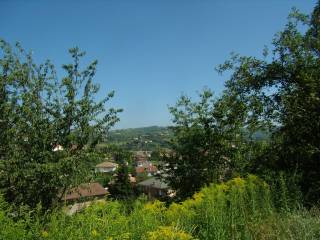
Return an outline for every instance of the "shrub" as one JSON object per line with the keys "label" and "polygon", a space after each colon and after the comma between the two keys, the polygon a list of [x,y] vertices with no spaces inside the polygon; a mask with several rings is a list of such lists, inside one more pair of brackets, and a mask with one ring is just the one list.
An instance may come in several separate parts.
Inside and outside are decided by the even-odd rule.
{"label": "shrub", "polygon": [[66,215],[62,210],[56,210],[41,216],[36,212],[31,213],[25,210],[20,214],[18,220],[12,209],[0,198],[0,240],[32,239],[65,240],[76,240],[80,239],[95,240],[119,240],[128,239],[133,240],[174,239],[217,239],[221,240],[238,239],[264,239],[268,240],[279,239],[320,239],[320,213],[318,207],[311,210],[283,208],[277,209],[272,201],[273,197],[268,185],[257,177],[250,175],[245,178],[236,178],[225,183],[211,185],[202,189],[191,198],[179,203],[173,203],[168,207],[161,201],[148,202],[144,199],[138,199],[131,207],[129,212],[127,204],[119,201],[97,201],[85,209],[71,216]]}
{"label": "shrub", "polygon": [[190,240],[195,239],[189,234],[184,232],[170,226],[166,226],[164,227],[159,227],[156,231],[150,232],[148,232],[148,240]]}

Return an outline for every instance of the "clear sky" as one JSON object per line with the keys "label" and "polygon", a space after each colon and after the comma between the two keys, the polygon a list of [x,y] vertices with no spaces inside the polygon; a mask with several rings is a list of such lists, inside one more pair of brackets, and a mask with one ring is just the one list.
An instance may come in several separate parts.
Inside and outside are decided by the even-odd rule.
{"label": "clear sky", "polygon": [[310,13],[315,5],[316,0],[177,0],[63,0],[0,0],[0,37],[11,43],[19,40],[25,49],[33,50],[35,61],[53,60],[61,76],[60,66],[70,60],[66,50],[76,45],[87,52],[86,61],[97,59],[99,63],[95,81],[101,85],[100,97],[111,90],[116,90],[116,95],[109,105],[125,109],[116,128],[123,128],[155,125],[168,126],[171,118],[167,106],[173,105],[182,93],[193,96],[205,87],[211,88],[217,95],[221,93],[226,76],[220,76],[214,71],[214,67],[226,60],[232,51],[245,55],[261,56],[263,47],[270,44],[275,33],[284,27],[288,13],[293,6],[306,13]]}

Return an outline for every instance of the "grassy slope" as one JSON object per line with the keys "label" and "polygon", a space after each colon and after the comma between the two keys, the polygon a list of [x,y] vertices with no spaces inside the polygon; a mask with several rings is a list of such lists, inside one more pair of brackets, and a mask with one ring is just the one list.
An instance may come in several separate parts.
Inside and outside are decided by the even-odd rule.
{"label": "grassy slope", "polygon": [[35,221],[23,220],[15,222],[8,217],[4,204],[0,200],[0,239],[49,239],[60,240],[97,239],[101,240],[122,239],[147,239],[151,240],[160,239],[217,239],[221,240],[240,239],[320,239],[320,212],[315,210],[310,211],[304,210],[275,209],[269,187],[262,181],[253,175],[246,178],[236,178],[226,183],[212,185],[203,189],[191,199],[185,201],[180,204],[174,203],[167,208],[163,202],[156,201],[152,203],[141,200],[134,203],[129,210],[127,205],[116,201],[100,202],[88,207],[85,211],[69,217],[59,211],[52,213],[44,220]]}

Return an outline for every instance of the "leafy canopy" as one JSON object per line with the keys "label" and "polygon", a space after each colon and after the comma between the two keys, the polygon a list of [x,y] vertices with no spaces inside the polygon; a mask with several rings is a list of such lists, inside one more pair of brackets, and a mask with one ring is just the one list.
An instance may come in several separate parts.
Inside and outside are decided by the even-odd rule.
{"label": "leafy canopy", "polygon": [[97,101],[95,96],[99,89],[98,85],[92,82],[96,71],[97,61],[94,61],[82,70],[80,68],[80,59],[86,54],[77,48],[68,50],[74,62],[62,66],[66,74],[64,78],[58,78],[53,65],[49,60],[42,64],[36,64],[32,58],[32,54],[24,51],[18,43],[13,49],[7,42],[0,40],[0,138],[0,188],[6,199],[17,204],[24,203],[34,207],[39,201],[47,208],[62,197],[67,188],[83,180],[85,170],[90,158],[90,152],[112,126],[119,120],[118,114],[122,109],[105,108],[106,102],[114,96],[114,92],[109,93],[103,100]]}
{"label": "leafy canopy", "polygon": [[226,82],[226,93],[236,99],[235,103],[241,102],[246,112],[244,122],[250,129],[267,128],[273,133],[272,142],[264,155],[260,160],[260,169],[272,169],[277,171],[282,170],[290,174],[295,173],[301,176],[300,185],[308,202],[313,202],[320,198],[320,180],[319,176],[320,166],[320,61],[320,2],[318,2],[310,16],[301,13],[294,8],[288,18],[288,22],[284,29],[276,35],[273,41],[273,50],[270,57],[265,50],[264,59],[260,59],[253,57],[246,57],[235,55],[217,69],[221,72],[228,70],[232,72],[231,78]]}

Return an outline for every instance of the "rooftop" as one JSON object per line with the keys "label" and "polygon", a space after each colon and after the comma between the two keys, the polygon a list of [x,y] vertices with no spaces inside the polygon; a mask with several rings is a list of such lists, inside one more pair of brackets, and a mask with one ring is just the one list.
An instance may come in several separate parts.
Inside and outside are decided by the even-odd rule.
{"label": "rooftop", "polygon": [[85,183],[80,185],[80,186],[73,188],[68,191],[67,192],[64,198],[64,200],[73,200],[78,199],[84,197],[94,197],[103,196],[107,194],[108,193],[99,183],[95,182],[91,183]]}
{"label": "rooftop", "polygon": [[113,168],[118,166],[118,164],[112,162],[106,161],[101,163],[97,165],[96,164],[96,168]]}
{"label": "rooftop", "polygon": [[137,184],[140,186],[148,186],[153,187],[159,189],[168,189],[169,187],[165,182],[161,181],[161,180],[154,177],[153,177],[151,178],[150,178],[146,180],[139,183]]}

